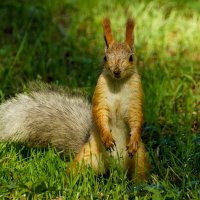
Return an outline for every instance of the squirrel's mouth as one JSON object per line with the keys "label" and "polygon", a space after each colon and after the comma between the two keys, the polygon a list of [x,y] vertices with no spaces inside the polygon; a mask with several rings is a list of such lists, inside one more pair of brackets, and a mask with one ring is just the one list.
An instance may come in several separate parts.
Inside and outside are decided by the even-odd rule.
{"label": "squirrel's mouth", "polygon": [[113,73],[114,77],[118,79],[121,78],[121,72],[119,71],[114,71]]}

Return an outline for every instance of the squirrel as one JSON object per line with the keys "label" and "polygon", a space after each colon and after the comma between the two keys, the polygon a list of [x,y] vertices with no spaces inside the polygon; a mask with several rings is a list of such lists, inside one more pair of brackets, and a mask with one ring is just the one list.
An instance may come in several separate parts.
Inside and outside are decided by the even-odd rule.
{"label": "squirrel", "polygon": [[149,165],[146,151],[144,145],[141,140],[141,130],[143,122],[142,88],[141,84],[141,80],[134,63],[133,44],[134,40],[133,35],[134,23],[133,19],[128,18],[126,25],[126,38],[124,43],[119,43],[115,41],[112,35],[111,24],[109,18],[104,18],[103,22],[104,36],[106,45],[104,61],[104,67],[103,71],[99,77],[92,99],[92,119],[94,123],[89,141],[82,148],[76,157],[74,163],[74,168],[84,160],[84,163],[91,166],[97,172],[105,171],[105,169],[109,168],[111,158],[114,158],[121,165],[123,169],[127,170],[129,176],[131,177],[136,181],[147,181],[147,177],[149,170]]}
{"label": "squirrel", "polygon": [[[36,147],[45,147],[50,145],[61,151],[68,156],[72,153],[76,155],[71,166],[74,171],[83,164],[91,166],[96,173],[104,173],[110,166],[113,159],[119,163],[126,172],[136,181],[147,181],[147,176],[149,172],[149,166],[147,156],[144,145],[141,140],[141,127],[143,122],[142,99],[142,89],[140,77],[137,71],[134,63],[133,44],[133,36],[134,22],[130,17],[127,21],[126,30],[126,39],[124,43],[119,43],[115,42],[112,34],[109,18],[104,18],[103,24],[106,47],[104,61],[104,68],[97,82],[92,100],[92,104],[84,97],[80,95],[74,95],[63,92],[46,90],[33,91],[29,94],[20,94],[0,105],[0,141],[21,142]],[[72,169],[70,165],[68,169]]]}

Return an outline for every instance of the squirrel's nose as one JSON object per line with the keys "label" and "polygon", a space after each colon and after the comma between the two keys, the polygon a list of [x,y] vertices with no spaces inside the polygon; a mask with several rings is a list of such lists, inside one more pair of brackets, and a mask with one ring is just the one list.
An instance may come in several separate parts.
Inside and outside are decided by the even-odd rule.
{"label": "squirrel's nose", "polygon": [[116,78],[119,78],[121,73],[120,70],[114,70],[113,73]]}

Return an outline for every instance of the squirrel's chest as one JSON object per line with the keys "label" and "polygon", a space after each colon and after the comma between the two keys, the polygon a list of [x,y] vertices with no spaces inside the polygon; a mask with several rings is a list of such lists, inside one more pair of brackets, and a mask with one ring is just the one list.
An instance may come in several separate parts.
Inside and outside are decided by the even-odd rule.
{"label": "squirrel's chest", "polygon": [[113,92],[108,90],[107,93],[107,100],[109,111],[109,118],[112,119],[112,123],[118,123],[122,122],[128,118],[129,114],[131,99],[131,93],[130,88],[129,88],[125,86],[121,90],[117,92]]}
{"label": "squirrel's chest", "polygon": [[126,149],[125,151],[128,139],[129,141],[129,134],[130,132],[128,122],[130,109],[131,99],[131,93],[130,88],[126,87],[122,87],[120,91],[118,89],[118,92],[107,91],[107,98],[108,108],[109,126],[113,139],[115,140],[116,146],[117,151],[114,150],[111,154],[115,157],[121,156],[125,156],[126,154]]}

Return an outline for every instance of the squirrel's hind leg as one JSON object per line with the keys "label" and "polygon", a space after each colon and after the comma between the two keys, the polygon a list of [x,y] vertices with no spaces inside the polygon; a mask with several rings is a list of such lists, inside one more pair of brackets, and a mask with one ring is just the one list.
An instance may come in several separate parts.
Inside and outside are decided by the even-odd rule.
{"label": "squirrel's hind leg", "polygon": [[[76,156],[72,163],[72,168],[74,172],[78,172],[82,170],[81,169],[87,166],[91,167],[94,171],[96,174],[103,173],[104,173],[105,169],[105,168],[102,156],[100,143],[98,139],[92,136],[91,136],[90,140],[86,143],[84,145]],[[71,170],[71,166],[70,166],[68,170]]]}
{"label": "squirrel's hind leg", "polygon": [[147,155],[144,144],[141,142],[137,151],[132,159],[130,157],[128,160],[127,164],[128,176],[132,178],[136,183],[146,182],[148,181],[148,177],[150,169],[150,167]]}

